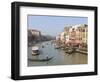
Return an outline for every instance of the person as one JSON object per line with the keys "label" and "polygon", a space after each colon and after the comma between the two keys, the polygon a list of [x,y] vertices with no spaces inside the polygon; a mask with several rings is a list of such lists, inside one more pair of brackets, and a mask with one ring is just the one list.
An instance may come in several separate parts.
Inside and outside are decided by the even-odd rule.
{"label": "person", "polygon": [[48,59],[48,55],[47,54],[46,59]]}

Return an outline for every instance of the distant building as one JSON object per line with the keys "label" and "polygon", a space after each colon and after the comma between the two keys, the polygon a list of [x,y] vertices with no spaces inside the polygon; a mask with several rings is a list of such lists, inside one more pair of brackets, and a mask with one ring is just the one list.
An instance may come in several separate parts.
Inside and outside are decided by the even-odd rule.
{"label": "distant building", "polygon": [[60,35],[58,35],[57,37],[56,35],[56,40],[59,41],[60,41]]}
{"label": "distant building", "polygon": [[41,41],[41,32],[37,30],[33,29],[28,29],[28,41],[32,43],[38,42]]}
{"label": "distant building", "polygon": [[[85,43],[87,43],[87,35],[88,25],[84,24],[82,25],[76,25],[71,28],[74,29],[74,32],[70,31],[71,32],[70,37],[70,38],[74,38],[78,41]],[[75,34],[75,32],[76,32],[76,33]]]}
{"label": "distant building", "polygon": [[88,27],[89,26],[85,25],[83,27],[82,33],[83,31],[83,42],[86,43],[87,43],[87,40],[88,36],[87,38],[88,34]]}
{"label": "distant building", "polygon": [[65,43],[68,43],[70,39],[70,29],[73,27],[68,25],[64,27],[64,33],[65,39]]}
{"label": "distant building", "polygon": [[40,31],[31,29],[32,30],[30,30],[33,36],[41,37],[39,36],[41,36],[41,32]]}
{"label": "distant building", "polygon": [[66,43],[67,43],[71,40],[70,39],[69,35],[66,35],[65,39],[66,37],[65,42]]}
{"label": "distant building", "polygon": [[62,42],[63,44],[65,41],[65,32],[62,32],[60,35],[60,39]]}
{"label": "distant building", "polygon": [[76,39],[76,33],[75,28],[72,28],[72,30],[69,34],[70,39]]}

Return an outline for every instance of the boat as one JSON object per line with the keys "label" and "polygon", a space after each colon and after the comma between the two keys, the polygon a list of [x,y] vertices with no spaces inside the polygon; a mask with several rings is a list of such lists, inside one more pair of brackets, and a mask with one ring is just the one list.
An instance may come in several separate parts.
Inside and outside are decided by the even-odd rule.
{"label": "boat", "polygon": [[39,55],[39,47],[38,46],[34,46],[33,48],[32,46],[32,55]]}
{"label": "boat", "polygon": [[55,46],[55,49],[59,49],[61,47],[59,46]]}
{"label": "boat", "polygon": [[60,49],[65,50],[67,50],[63,47]]}
{"label": "boat", "polygon": [[29,61],[34,61],[39,62],[48,61],[52,59],[54,57],[51,57],[49,58],[37,59],[28,58]]}
{"label": "boat", "polygon": [[74,52],[72,51],[66,51],[66,53],[70,54]]}
{"label": "boat", "polygon": [[76,51],[73,49],[67,49],[69,50],[65,51],[66,53],[70,54]]}
{"label": "boat", "polygon": [[61,46],[59,46],[55,44],[54,43],[54,48],[57,49],[61,48],[59,47]]}
{"label": "boat", "polygon": [[44,48],[44,45],[42,45],[42,48]]}

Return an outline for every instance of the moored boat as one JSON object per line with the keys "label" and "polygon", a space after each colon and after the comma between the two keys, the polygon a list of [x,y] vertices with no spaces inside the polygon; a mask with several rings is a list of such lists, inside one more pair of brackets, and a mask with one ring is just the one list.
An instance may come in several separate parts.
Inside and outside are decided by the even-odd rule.
{"label": "moored boat", "polygon": [[76,51],[75,50],[74,48],[70,48],[72,49],[67,49],[67,51],[64,51],[69,54],[70,54]]}

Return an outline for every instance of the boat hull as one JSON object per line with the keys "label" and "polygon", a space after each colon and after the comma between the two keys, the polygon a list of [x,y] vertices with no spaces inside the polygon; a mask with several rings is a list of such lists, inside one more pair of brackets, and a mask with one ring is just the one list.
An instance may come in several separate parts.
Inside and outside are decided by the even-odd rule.
{"label": "boat hull", "polygon": [[39,52],[32,52],[32,55],[39,55]]}
{"label": "boat hull", "polygon": [[53,57],[49,57],[51,58],[40,59],[36,59],[28,58],[29,62],[30,61],[42,62],[51,60]]}

